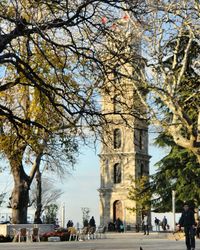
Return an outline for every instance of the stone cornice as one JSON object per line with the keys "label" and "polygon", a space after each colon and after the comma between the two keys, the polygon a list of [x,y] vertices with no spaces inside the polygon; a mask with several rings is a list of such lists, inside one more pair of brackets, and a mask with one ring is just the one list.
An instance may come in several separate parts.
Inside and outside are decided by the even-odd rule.
{"label": "stone cornice", "polygon": [[144,157],[149,160],[152,156],[148,155],[144,153],[140,153],[136,152],[138,153],[132,152],[116,152],[112,153],[102,153],[97,155],[101,158],[103,158],[109,156],[115,156],[113,155],[120,156],[128,156],[132,155],[133,157],[137,156],[138,157],[144,158]]}
{"label": "stone cornice", "polygon": [[[111,192],[109,193],[113,192],[111,193],[119,192],[120,192],[120,191],[124,193],[127,187],[124,185],[120,187],[107,188],[101,187],[98,189],[96,190],[100,193],[108,193]],[[128,193],[128,190],[127,191]]]}

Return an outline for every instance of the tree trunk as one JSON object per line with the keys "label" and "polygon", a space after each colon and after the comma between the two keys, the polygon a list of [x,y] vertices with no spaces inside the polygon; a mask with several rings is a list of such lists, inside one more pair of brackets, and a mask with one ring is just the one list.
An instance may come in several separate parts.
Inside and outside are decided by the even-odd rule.
{"label": "tree trunk", "polygon": [[199,147],[197,157],[197,159],[200,165],[200,107],[198,111],[197,127],[197,134],[198,132],[197,137],[197,143]]}
{"label": "tree trunk", "polygon": [[42,223],[41,219],[42,207],[42,186],[41,173],[38,168],[36,173],[37,189],[36,207],[37,207],[35,212],[34,223],[40,224]]}
{"label": "tree trunk", "polygon": [[38,154],[32,167],[31,171],[30,176],[27,175],[24,170],[22,163],[23,155],[25,151],[26,147],[21,146],[20,148],[18,145],[17,150],[13,150],[13,154],[10,155],[9,160],[14,181],[14,186],[11,197],[10,198],[10,203],[12,210],[12,223],[15,224],[22,224],[27,223],[27,213],[29,202],[29,192],[30,186],[37,170],[39,167],[42,155],[42,153],[38,153]]}
{"label": "tree trunk", "polygon": [[13,175],[14,181],[14,186],[11,197],[10,198],[10,202],[12,210],[12,223],[15,224],[26,224],[27,222],[27,212],[29,200],[29,193],[30,183],[29,178],[24,171],[21,161],[22,158],[18,155],[18,158],[15,154],[16,158],[12,159],[10,159],[11,170]]}
{"label": "tree trunk", "polygon": [[15,183],[14,188],[12,192],[11,200],[12,216],[12,223],[15,224],[26,224],[27,222],[27,211],[29,199],[29,189],[28,189],[25,181],[23,180],[19,181],[21,182]]}

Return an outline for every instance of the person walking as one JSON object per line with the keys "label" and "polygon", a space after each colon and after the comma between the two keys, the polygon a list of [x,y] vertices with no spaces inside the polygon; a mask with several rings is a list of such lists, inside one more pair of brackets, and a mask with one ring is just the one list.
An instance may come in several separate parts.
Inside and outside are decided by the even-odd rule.
{"label": "person walking", "polygon": [[184,209],[181,215],[178,225],[179,229],[180,227],[184,227],[185,237],[185,242],[187,249],[188,250],[195,250],[195,223],[194,212],[190,209],[188,204],[186,203],[185,202],[183,209]]}

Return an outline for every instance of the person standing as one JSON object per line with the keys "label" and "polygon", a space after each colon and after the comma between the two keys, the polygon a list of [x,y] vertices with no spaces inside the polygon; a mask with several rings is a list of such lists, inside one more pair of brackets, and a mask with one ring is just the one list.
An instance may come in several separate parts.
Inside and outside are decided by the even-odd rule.
{"label": "person standing", "polygon": [[74,225],[72,220],[69,220],[67,223],[67,228],[72,227],[74,226],[72,225]]}
{"label": "person standing", "polygon": [[165,232],[167,228],[167,222],[168,224],[167,219],[165,215],[162,221],[162,228]]}
{"label": "person standing", "polygon": [[89,226],[88,220],[86,218],[83,222],[83,227],[86,228]]}
{"label": "person standing", "polygon": [[89,230],[88,239],[92,239],[90,238],[94,239],[94,234],[96,230],[96,225],[94,217],[92,216],[89,222]]}
{"label": "person standing", "polygon": [[94,217],[92,216],[89,222],[89,226],[92,227],[96,228],[96,225]]}
{"label": "person standing", "polygon": [[144,215],[143,219],[142,223],[143,221],[144,235],[149,235],[149,229],[148,220],[148,216],[146,215]]}
{"label": "person standing", "polygon": [[115,223],[116,231],[121,232],[123,231],[123,223],[120,218],[117,218],[116,222]]}
{"label": "person standing", "polygon": [[200,220],[198,217],[196,224],[196,238],[200,239]]}
{"label": "person standing", "polygon": [[181,215],[178,225],[179,229],[180,227],[184,227],[185,237],[185,242],[187,249],[188,250],[194,250],[195,248],[195,223],[194,212],[190,209],[188,204],[186,203],[185,202],[183,209],[184,209]]}
{"label": "person standing", "polygon": [[160,222],[160,221],[156,216],[154,222],[155,223],[156,231],[160,231],[160,224],[159,226]]}

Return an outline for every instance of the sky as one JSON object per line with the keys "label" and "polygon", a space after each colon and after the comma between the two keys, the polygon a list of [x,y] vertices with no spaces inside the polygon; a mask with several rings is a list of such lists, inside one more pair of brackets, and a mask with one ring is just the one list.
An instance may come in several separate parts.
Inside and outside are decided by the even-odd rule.
{"label": "sky", "polygon": [[[54,178],[55,187],[62,189],[63,193],[61,197],[57,202],[59,207],[58,218],[61,226],[63,207],[65,208],[65,225],[68,220],[72,220],[76,226],[77,222],[82,225],[82,213],[81,208],[86,207],[90,209],[89,215],[94,217],[98,226],[99,224],[99,198],[98,189],[100,186],[100,168],[98,152],[99,153],[98,147],[96,151],[92,148],[87,147],[83,147],[79,156],[76,164],[75,169],[71,174],[65,176],[61,179],[55,176],[50,178]],[[149,134],[149,155],[151,155],[150,164],[150,174],[154,173],[155,169],[154,164],[162,158],[167,152],[166,150],[155,147],[152,142],[154,134]],[[12,188],[12,179],[10,175],[8,170],[4,172],[0,173],[0,185],[1,191],[5,191],[10,192]],[[31,209],[29,209],[29,214],[33,216],[34,211]],[[1,213],[6,210],[1,208],[0,213]]]}

